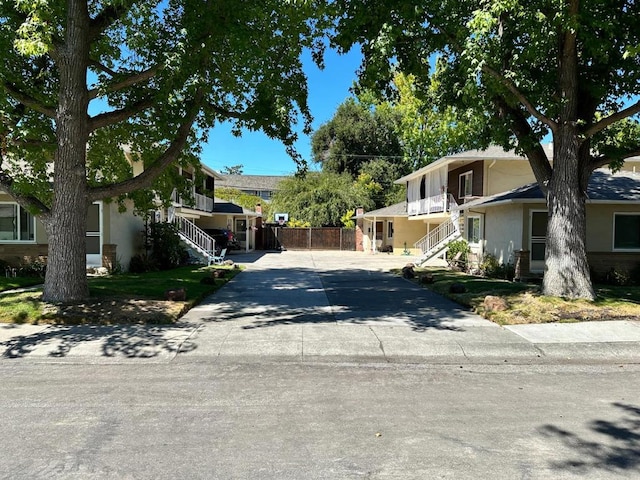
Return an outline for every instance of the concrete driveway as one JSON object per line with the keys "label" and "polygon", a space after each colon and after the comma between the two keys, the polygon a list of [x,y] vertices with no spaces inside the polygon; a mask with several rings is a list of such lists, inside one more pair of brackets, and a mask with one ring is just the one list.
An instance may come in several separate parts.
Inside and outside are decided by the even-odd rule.
{"label": "concrete driveway", "polygon": [[392,268],[400,268],[414,258],[382,254],[372,255],[356,252],[312,251],[286,251],[269,253],[233,254],[230,258],[246,267],[246,271],[188,313],[175,324],[166,326],[80,326],[0,325],[0,355],[4,358],[36,358],[63,361],[86,357],[102,362],[141,361],[163,362],[195,359],[220,360],[356,361],[465,363],[607,361],[637,361],[640,344],[640,325],[636,322],[595,322],[571,325],[526,325],[502,328],[411,282],[389,273]]}

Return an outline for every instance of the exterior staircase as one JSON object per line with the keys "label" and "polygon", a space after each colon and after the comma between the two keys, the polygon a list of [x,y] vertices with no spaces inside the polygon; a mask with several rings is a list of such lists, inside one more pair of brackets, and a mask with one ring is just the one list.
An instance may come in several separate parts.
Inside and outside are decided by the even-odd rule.
{"label": "exterior staircase", "polygon": [[458,211],[452,211],[449,219],[442,223],[436,228],[430,232],[424,237],[415,243],[415,247],[420,249],[422,254],[417,263],[420,265],[427,261],[444,253],[447,249],[447,244],[452,241],[456,240],[462,236],[460,225],[460,216]]}
{"label": "exterior staircase", "polygon": [[176,215],[173,221],[178,227],[178,233],[181,240],[193,251],[199,256],[204,259],[205,263],[209,264],[215,255],[215,240],[191,221],[183,216]]}

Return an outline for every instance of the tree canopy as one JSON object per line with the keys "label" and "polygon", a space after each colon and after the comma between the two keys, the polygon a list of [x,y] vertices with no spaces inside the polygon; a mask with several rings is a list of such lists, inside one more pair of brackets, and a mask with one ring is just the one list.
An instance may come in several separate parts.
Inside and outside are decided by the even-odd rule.
{"label": "tree canopy", "polygon": [[[44,298],[56,301],[80,300],[89,294],[85,277],[84,241],[87,205],[99,199],[115,198],[152,185],[171,164],[195,161],[210,128],[222,121],[231,121],[237,134],[243,129],[262,130],[270,137],[281,140],[294,157],[295,123],[301,118],[308,132],[311,117],[307,103],[306,79],[300,58],[303,49],[317,50],[316,35],[319,25],[314,18],[322,8],[321,1],[295,2],[234,0],[210,2],[199,0],[144,1],[136,0],[43,0],[0,3],[0,46],[4,56],[0,66],[0,137],[2,144],[0,187],[24,206],[37,213],[45,226],[49,241],[49,256]],[[122,150],[124,145],[145,164],[144,172],[135,178]]]}
{"label": "tree canopy", "polygon": [[[513,147],[527,156],[539,185],[546,196],[549,213],[546,248],[546,266],[543,287],[545,293],[559,296],[593,298],[586,252],[586,218],[585,195],[587,182],[594,169],[610,164],[618,167],[625,158],[640,154],[640,138],[635,134],[640,106],[640,58],[638,54],[640,42],[640,5],[634,1],[590,0],[561,0],[554,2],[539,0],[501,0],[481,2],[471,0],[411,1],[338,0],[334,3],[336,23],[334,45],[345,51],[358,43],[365,56],[360,82],[383,93],[389,91],[389,81],[398,70],[415,76],[424,93],[426,86],[436,86],[434,97],[441,110],[452,105],[463,110],[472,109],[485,126],[482,140],[508,148]],[[548,135],[554,140],[553,160],[547,157],[541,145]]]}
{"label": "tree canopy", "polygon": [[339,173],[348,173],[353,177],[358,175],[363,164],[374,159],[385,159],[391,162],[403,163],[403,153],[396,126],[399,120],[391,110],[381,112],[354,98],[349,98],[339,106],[331,119],[319,127],[312,136],[312,149],[313,161],[321,163],[324,171]]}
{"label": "tree canopy", "polygon": [[331,172],[308,172],[302,176],[296,176],[284,179],[280,182],[278,191],[274,195],[270,203],[271,211],[288,213],[291,218],[307,222],[313,227],[334,226],[342,226],[341,219],[347,211],[359,206],[369,209],[373,207],[369,186],[366,181],[356,181],[347,173],[338,174]]}

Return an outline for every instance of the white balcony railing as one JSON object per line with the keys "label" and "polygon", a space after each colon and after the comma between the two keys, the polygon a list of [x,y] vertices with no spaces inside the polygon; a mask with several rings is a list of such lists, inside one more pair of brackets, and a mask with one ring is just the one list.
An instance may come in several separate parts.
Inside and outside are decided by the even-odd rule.
{"label": "white balcony railing", "polygon": [[180,206],[194,209],[207,212],[212,212],[214,207],[214,202],[213,198],[204,195],[193,193],[193,200],[183,197],[178,194],[176,190],[174,190],[171,197],[172,201],[176,206]]}
{"label": "white balcony railing", "polygon": [[442,194],[408,202],[408,216],[440,213],[450,212],[452,209],[457,207],[457,203],[452,194]]}

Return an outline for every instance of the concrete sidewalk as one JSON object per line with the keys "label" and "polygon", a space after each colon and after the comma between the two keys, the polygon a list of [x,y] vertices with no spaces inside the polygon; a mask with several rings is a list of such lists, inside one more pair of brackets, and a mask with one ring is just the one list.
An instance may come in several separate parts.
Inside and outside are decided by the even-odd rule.
{"label": "concrete sidewalk", "polygon": [[190,311],[177,324],[166,326],[56,326],[0,325],[0,355],[4,358],[29,358],[39,360],[77,361],[89,357],[91,362],[224,360],[261,361],[332,361],[474,363],[638,362],[640,358],[640,323],[628,321],[500,327],[413,283],[389,274],[389,268],[401,267],[414,259],[384,254],[370,255],[354,252],[287,251],[278,253],[237,254],[230,257],[248,269],[218,292]]}

